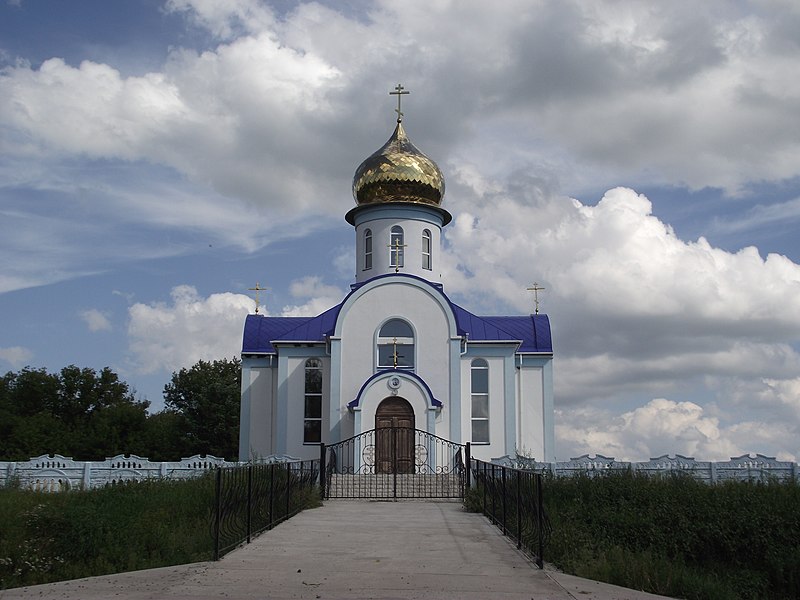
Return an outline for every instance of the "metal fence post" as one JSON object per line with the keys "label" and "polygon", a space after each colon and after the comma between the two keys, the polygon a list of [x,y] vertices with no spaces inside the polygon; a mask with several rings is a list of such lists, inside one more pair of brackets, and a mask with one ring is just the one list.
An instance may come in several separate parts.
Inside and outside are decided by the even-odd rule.
{"label": "metal fence post", "polygon": [[521,471],[517,470],[515,471],[516,487],[516,509],[517,531],[517,549],[521,548],[522,544],[522,508],[521,491],[522,475]]}
{"label": "metal fence post", "polygon": [[252,466],[251,464],[247,466],[247,502],[246,535],[247,543],[251,543],[252,517]]}
{"label": "metal fence post", "polygon": [[215,510],[214,533],[213,561],[218,561],[220,557],[220,532],[221,510],[221,495],[222,473],[222,468],[218,468],[216,474],[215,497]]}
{"label": "metal fence post", "polygon": [[320,497],[323,501],[326,497],[326,478],[325,468],[327,449],[325,443],[321,443],[320,446],[319,479],[320,487]]}
{"label": "metal fence post", "polygon": [[507,469],[501,466],[502,486],[502,526],[503,534],[506,535],[507,533],[507,483],[506,473]]}
{"label": "metal fence post", "polygon": [[487,490],[486,467],[486,463],[481,461],[480,468],[482,472],[483,494],[483,511],[484,515],[487,515]]}
{"label": "metal fence post", "polygon": [[465,453],[466,481],[465,485],[466,489],[465,492],[471,488],[471,446],[470,442],[466,442],[465,447]]}
{"label": "metal fence post", "polygon": [[285,463],[286,467],[286,498],[284,518],[287,518],[290,512],[291,490],[291,463]]}
{"label": "metal fence post", "polygon": [[271,529],[274,525],[275,520],[274,513],[275,484],[275,462],[270,465],[270,477],[269,500],[269,528]]}
{"label": "metal fence post", "polygon": [[541,474],[536,474],[537,492],[537,511],[538,533],[538,551],[537,564],[541,570],[543,568],[543,558],[544,536],[544,522],[543,499],[543,479]]}
{"label": "metal fence post", "polygon": [[495,490],[496,485],[495,470],[495,465],[493,462],[491,466],[492,493],[491,494],[491,519],[496,525],[498,521],[496,513],[496,503],[495,499],[496,495]]}

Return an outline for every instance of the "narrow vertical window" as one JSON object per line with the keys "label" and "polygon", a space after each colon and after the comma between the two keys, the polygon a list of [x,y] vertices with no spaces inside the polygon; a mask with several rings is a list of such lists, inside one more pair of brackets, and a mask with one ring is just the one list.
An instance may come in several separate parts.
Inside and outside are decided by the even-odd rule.
{"label": "narrow vertical window", "polygon": [[404,234],[403,229],[399,226],[395,226],[391,228],[390,241],[390,267],[399,268],[404,266]]}
{"label": "narrow vertical window", "polygon": [[321,443],[322,419],[322,361],[318,359],[312,358],[305,362],[304,433],[303,442],[311,444],[317,443]]}
{"label": "narrow vertical window", "polygon": [[368,270],[372,268],[372,233],[370,229],[366,229],[364,233],[364,270]]}
{"label": "narrow vertical window", "polygon": [[489,444],[489,388],[488,363],[483,359],[474,359],[471,364],[471,413],[472,443],[483,444]]}
{"label": "narrow vertical window", "polygon": [[428,270],[432,270],[431,238],[431,233],[428,229],[424,229],[422,235],[422,268]]}

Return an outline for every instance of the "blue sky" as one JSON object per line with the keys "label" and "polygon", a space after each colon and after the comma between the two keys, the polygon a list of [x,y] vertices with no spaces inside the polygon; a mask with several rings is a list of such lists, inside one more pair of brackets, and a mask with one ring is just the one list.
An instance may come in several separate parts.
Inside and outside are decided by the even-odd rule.
{"label": "blue sky", "polygon": [[270,314],[317,314],[342,298],[353,278],[352,230],[342,217],[353,204],[350,186],[354,168],[388,138],[394,123],[392,88],[400,81],[411,93],[404,102],[406,132],[440,166],[447,181],[445,205],[454,216],[443,246],[445,288],[456,301],[481,314],[522,314],[532,308],[525,288],[534,280],[545,286],[541,307],[552,318],[556,349],[557,452],[560,459],[588,452],[638,460],[666,453],[720,459],[748,452],[800,459],[800,123],[798,82],[800,11],[793,2],[504,2],[313,3],[205,0],[72,3],[18,0],[0,5],[0,369],[111,366],[158,410],[171,372],[196,361],[237,355],[244,315],[254,307],[249,290],[257,281],[270,289],[262,298]]}

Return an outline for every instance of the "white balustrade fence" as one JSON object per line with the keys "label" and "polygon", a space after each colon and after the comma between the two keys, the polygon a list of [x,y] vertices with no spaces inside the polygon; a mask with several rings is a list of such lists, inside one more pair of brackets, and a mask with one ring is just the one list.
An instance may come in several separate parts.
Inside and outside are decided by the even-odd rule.
{"label": "white balustrade fence", "polygon": [[[26,461],[12,462],[0,461],[0,488],[14,481],[23,488],[44,491],[60,491],[74,489],[93,489],[128,481],[140,481],[148,479],[184,479],[198,476],[211,469],[244,464],[237,462],[228,462],[218,457],[197,455],[174,462],[153,462],[135,455],[120,455],[101,461],[78,461],[57,454],[40,456]],[[673,457],[665,455],[642,462],[619,461],[602,455],[587,455],[560,462],[539,462],[532,458],[503,456],[491,460],[496,464],[540,472],[549,472],[559,476],[570,476],[580,473],[593,476],[608,472],[629,470],[650,475],[661,475],[673,473],[684,473],[708,483],[732,480],[800,482],[800,468],[797,463],[757,454],[752,457],[747,454],[721,462],[701,461],[680,455]],[[288,456],[269,456],[262,462],[282,462],[294,459]]]}
{"label": "white balustrade fence", "polygon": [[60,491],[74,489],[92,489],[129,481],[140,481],[148,479],[184,479],[198,476],[211,469],[227,466],[234,466],[241,463],[227,462],[221,458],[197,455],[174,462],[152,462],[147,459],[134,455],[128,456],[121,454],[103,461],[78,461],[57,454],[55,455],[43,455],[26,461],[14,462],[0,462],[0,486],[4,486],[11,482],[18,482],[21,488],[42,491]]}
{"label": "white balustrade fence", "polygon": [[532,458],[503,456],[499,458],[491,459],[493,463],[515,468],[553,473],[558,476],[572,476],[578,474],[593,476],[609,472],[629,470],[650,475],[661,475],[675,473],[684,473],[707,483],[713,483],[731,480],[748,481],[768,481],[797,482],[800,473],[797,462],[780,461],[775,458],[757,454],[753,457],[747,454],[721,462],[701,461],[680,455],[673,457],[665,455],[642,462],[617,461],[612,457],[607,457],[598,454],[593,457],[587,454],[561,462],[539,462]]}

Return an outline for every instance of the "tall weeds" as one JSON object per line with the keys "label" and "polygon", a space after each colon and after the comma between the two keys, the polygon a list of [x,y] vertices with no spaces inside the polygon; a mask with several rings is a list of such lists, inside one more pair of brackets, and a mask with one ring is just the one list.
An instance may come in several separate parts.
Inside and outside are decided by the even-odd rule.
{"label": "tall weeds", "polygon": [[211,557],[212,544],[210,511],[213,505],[214,479],[206,476],[186,481],[150,481],[126,484],[95,490],[47,494],[15,489],[0,489],[0,589],[82,577],[206,560]]}
{"label": "tall weeds", "polygon": [[721,599],[800,598],[800,486],[792,484],[735,482],[707,485],[687,476],[657,478],[631,473],[618,473],[598,477],[550,478],[545,481],[545,509],[552,525],[552,536],[545,552],[547,560],[573,574],[670,596],[693,599]]}

